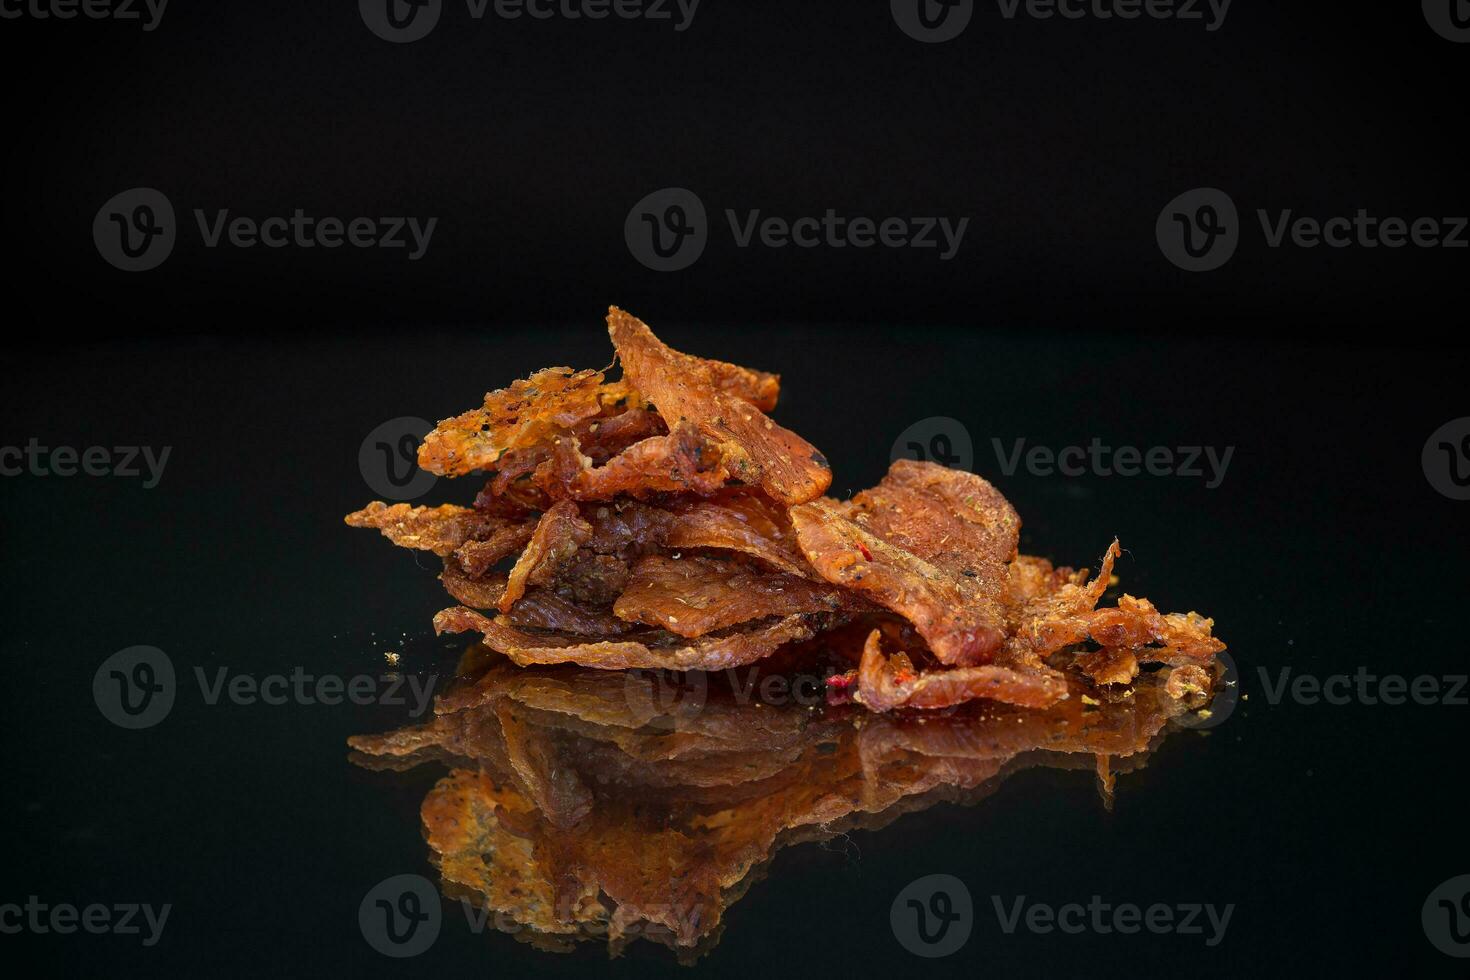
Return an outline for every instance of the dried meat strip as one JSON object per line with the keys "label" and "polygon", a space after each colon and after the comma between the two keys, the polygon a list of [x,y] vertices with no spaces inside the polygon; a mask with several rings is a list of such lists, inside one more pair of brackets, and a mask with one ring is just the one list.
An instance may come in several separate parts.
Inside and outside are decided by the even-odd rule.
{"label": "dried meat strip", "polygon": [[991,660],[1005,638],[999,605],[969,586],[967,576],[952,573],[878,537],[842,515],[840,508],[827,501],[817,501],[794,508],[789,512],[802,550],[809,563],[826,581],[859,592],[867,598],[909,620],[928,643],[935,656],[945,664],[970,667]]}
{"label": "dried meat strip", "polygon": [[658,340],[644,322],[614,307],[608,314],[608,328],[628,381],[671,423],[688,421],[712,442],[731,477],[743,483],[760,486],[774,499],[788,506],[815,499],[830,485],[832,473],[824,457],[807,441],[773,422],[759,407],[774,400],[744,398],[752,392],[738,390],[726,366],[674,351]]}
{"label": "dried meat strip", "polygon": [[510,572],[507,586],[498,606],[501,612],[508,612],[531,585],[542,585],[548,583],[572,560],[579,550],[592,536],[592,526],[582,519],[575,502],[561,501],[552,507],[542,516],[530,541]]}
{"label": "dried meat strip", "polygon": [[995,664],[923,671],[916,669],[908,656],[901,651],[888,658],[881,651],[879,630],[870,632],[856,676],[848,677],[832,686],[840,689],[846,686],[853,699],[871,711],[884,712],[897,708],[930,709],[944,708],[975,699],[985,699],[1031,708],[1046,708],[1067,696],[1066,679],[1060,672],[1046,668],[1019,669]]}
{"label": "dried meat strip", "polygon": [[350,526],[358,528],[375,528],[396,545],[406,548],[429,551],[444,558],[470,542],[499,539],[507,554],[518,546],[512,543],[519,532],[511,530],[526,523],[528,516],[510,517],[502,514],[447,504],[436,507],[414,506],[404,503],[387,505],[380,501],[374,501],[361,510],[348,515],[344,520]]}
{"label": "dried meat strip", "polygon": [[655,494],[684,494],[709,495],[718,492],[732,476],[722,451],[689,422],[677,422],[667,435],[655,436],[638,441],[600,465],[583,452],[576,435],[558,437],[549,459],[536,468],[533,478],[535,485],[553,498],[568,498],[578,500],[609,500],[624,494],[640,499]]}
{"label": "dried meat strip", "polygon": [[657,554],[644,556],[634,564],[628,586],[612,607],[623,620],[659,627],[691,639],[740,623],[777,616],[859,610],[867,605],[847,591],[788,574],[770,571],[755,564],[707,555],[690,555],[677,559]]}
{"label": "dried meat strip", "polygon": [[[635,626],[616,617],[609,609],[589,605],[564,596],[550,589],[534,588],[528,591],[505,617],[508,624],[517,628],[551,630],[580,636],[604,638],[626,634],[634,630]],[[484,610],[497,610],[506,587],[507,577],[493,572],[481,578],[471,578],[465,575],[454,562],[447,562],[440,579],[448,592],[457,601],[470,608]]]}
{"label": "dried meat strip", "polygon": [[818,617],[794,615],[733,630],[721,631],[689,641],[669,633],[655,632],[637,639],[590,641],[585,638],[527,633],[502,622],[502,618],[491,619],[470,609],[459,607],[441,611],[434,620],[437,633],[480,631],[487,646],[509,657],[517,665],[571,663],[601,669],[655,669],[712,671],[748,664],[770,654],[782,645],[810,638],[824,625]]}
{"label": "dried meat strip", "polygon": [[504,389],[487,393],[482,407],[442,421],[425,439],[419,450],[419,467],[441,476],[460,476],[471,472],[494,468],[506,454],[547,444],[552,437],[598,415],[624,407],[637,407],[638,397],[625,383],[604,384],[604,372],[556,367],[543,370]]}
{"label": "dried meat strip", "polygon": [[726,490],[715,499],[673,502],[667,505],[672,520],[663,543],[669,548],[711,548],[738,552],[755,557],[776,569],[790,574],[811,578],[816,574],[798,548],[794,530],[785,510],[758,492],[741,489]]}

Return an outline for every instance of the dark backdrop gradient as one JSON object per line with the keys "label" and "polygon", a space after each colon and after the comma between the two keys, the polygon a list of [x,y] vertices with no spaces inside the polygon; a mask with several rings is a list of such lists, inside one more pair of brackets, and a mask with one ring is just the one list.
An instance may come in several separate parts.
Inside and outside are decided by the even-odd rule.
{"label": "dark backdrop gradient", "polygon": [[[1266,247],[1255,209],[1309,216],[1450,217],[1470,213],[1462,149],[1470,49],[1431,32],[1417,3],[1235,0],[1220,31],[1196,23],[1003,19],[991,0],[953,42],[921,45],[896,27],[887,0],[703,0],[688,31],[645,21],[472,21],[459,1],[423,41],[394,46],[368,32],[353,1],[173,3],[156,31],[110,21],[0,19],[7,379],[0,391],[1,445],[172,447],[158,487],[123,478],[0,477],[0,655],[8,680],[0,901],[173,903],[175,911],[157,948],[118,936],[0,935],[0,960],[45,976],[850,977],[926,974],[967,977],[1463,976],[1424,936],[1419,910],[1437,884],[1467,872],[1464,706],[1272,704],[1262,680],[1295,674],[1465,675],[1470,504],[1437,493],[1420,462],[1429,434],[1469,412],[1463,332],[1467,249]],[[433,874],[417,810],[437,771],[373,775],[347,765],[345,737],[410,721],[389,707],[206,705],[190,682],[170,717],[150,731],[121,732],[98,713],[89,683],[108,655],[139,643],[164,648],[182,674],[375,673],[392,647],[416,673],[450,668],[465,639],[432,637],[430,618],[446,601],[429,565],[340,520],[373,496],[357,464],[366,433],[395,416],[445,417],[546,364],[598,367],[611,359],[600,317],[611,302],[641,315],[676,348],[782,372],[780,420],[826,452],[841,496],[880,480],[899,433],[938,415],[958,420],[974,439],[976,471],[998,484],[1024,517],[1022,548],[1073,565],[1092,563],[1116,533],[1125,590],[1214,616],[1241,669],[1241,707],[1218,730],[1175,735],[1104,812],[1088,772],[1025,772],[973,809],[942,806],[826,846],[789,848],[729,914],[723,942],[691,973],[650,947],[611,963],[592,945],[560,957],[465,929],[454,904],[434,950],[413,961],[386,960],[364,943],[355,916],[365,890],[390,874]],[[991,895],[1085,903],[1096,893],[1113,901],[1236,904],[1226,942],[1211,950],[1184,936],[1001,936],[990,913]],[[735,247],[724,209],[767,214],[969,218],[963,245],[950,262],[926,250]],[[243,215],[438,217],[429,250],[203,248],[192,209]],[[1004,471],[1015,441],[1055,449],[1096,440],[1112,446],[1233,448],[1224,481]],[[984,921],[959,955],[922,964],[893,941],[888,905],[911,879],[935,872],[966,880]],[[102,203],[130,187],[158,188],[179,212],[178,247],[156,270],[125,274],[102,260],[91,233]],[[1198,186],[1228,192],[1245,226],[1235,257],[1214,272],[1182,272],[1161,253],[1154,226],[1167,201]],[[658,274],[634,259],[622,231],[635,201],[676,185],[696,192],[714,223],[706,252],[688,269]],[[467,502],[475,487],[442,481],[423,502]]]}

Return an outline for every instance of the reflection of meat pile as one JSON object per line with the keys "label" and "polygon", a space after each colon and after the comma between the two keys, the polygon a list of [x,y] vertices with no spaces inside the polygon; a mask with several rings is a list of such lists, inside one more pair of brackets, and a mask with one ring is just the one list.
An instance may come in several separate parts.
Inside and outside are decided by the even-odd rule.
{"label": "reflection of meat pile", "polygon": [[438,631],[479,631],[488,646],[521,665],[575,662],[589,667],[715,670],[750,663],[858,615],[905,623],[887,637],[900,651],[886,656],[875,629],[855,670],[833,679],[832,694],[879,712],[898,707],[937,708],[980,697],[1040,709],[1067,695],[1061,667],[1074,666],[1101,684],[1127,684],[1147,662],[1203,668],[1224,645],[1211,636],[1212,621],[1195,614],[1160,614],[1147,600],[1124,596],[1116,608],[1096,609],[1120,550],[1114,541],[1096,578],[1017,553],[1020,518],[998,490],[975,475],[923,463],[897,461],[880,484],[844,502],[820,497],[832,481],[826,460],[812,445],[769,419],[779,388],[777,376],[672,351],[638,319],[613,308],[607,322],[625,377],[610,383],[603,372],[550,368],[486,396],[483,407],[440,423],[420,447],[419,465],[435,474],[489,476],[473,507],[374,504],[346,518],[352,526],[378,528],[397,545],[434,552],[444,559],[443,584],[462,605],[435,618]]}
{"label": "reflection of meat pile", "polygon": [[424,830],[447,895],[493,913],[491,924],[542,947],[567,950],[575,940],[606,938],[614,951],[640,935],[697,956],[717,942],[725,910],[762,876],[765,864],[781,846],[882,826],[899,816],[945,801],[978,802],[1015,771],[1036,766],[1096,769],[1107,801],[1117,773],[1140,768],[1173,719],[1198,703],[1162,672],[1142,674],[1129,689],[1091,698],[1085,680],[1070,680],[1075,696],[1038,711],[982,702],[924,717],[834,709],[816,713],[803,706],[743,700],[725,673],[713,674],[693,702],[660,709],[669,692],[653,672],[614,673],[570,667],[519,669],[497,657],[478,680],[439,699],[432,722],[384,735],[350,739],[364,767],[398,769],[437,760],[451,767],[421,805]]}

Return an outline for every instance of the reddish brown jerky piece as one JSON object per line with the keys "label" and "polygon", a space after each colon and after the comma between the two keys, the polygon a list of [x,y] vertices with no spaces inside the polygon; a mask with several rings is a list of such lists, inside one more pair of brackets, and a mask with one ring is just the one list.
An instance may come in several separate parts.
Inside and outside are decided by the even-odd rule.
{"label": "reddish brown jerky piece", "polygon": [[592,527],[582,519],[575,502],[563,501],[555,505],[542,516],[531,539],[510,573],[507,586],[498,606],[502,612],[509,611],[525,592],[528,585],[541,585],[549,582],[592,536]]}
{"label": "reddish brown jerky piece", "polygon": [[[507,624],[519,628],[551,630],[579,636],[605,638],[629,633],[636,627],[618,618],[605,608],[596,608],[563,596],[549,589],[533,588],[528,591],[505,617]],[[473,609],[492,610],[497,608],[506,586],[506,576],[493,573],[479,579],[468,578],[453,562],[448,562],[440,578],[446,589],[455,600]]]}
{"label": "reddish brown jerky piece", "polygon": [[535,485],[553,498],[568,498],[578,500],[609,500],[623,494],[641,499],[657,493],[711,495],[723,487],[731,476],[721,449],[704,436],[693,424],[680,421],[665,435],[651,437],[635,443],[600,466],[582,451],[578,438],[570,435],[559,437],[549,459],[537,467],[534,474]]}
{"label": "reddish brown jerky piece", "polygon": [[1099,685],[1122,685],[1131,683],[1139,673],[1138,659],[1130,650],[1121,648],[1104,649],[1080,654],[1075,659],[1075,666]]}
{"label": "reddish brown jerky piece", "polygon": [[416,506],[401,502],[390,506],[375,500],[362,510],[347,515],[344,519],[349,526],[360,528],[375,528],[396,545],[407,548],[430,551],[442,557],[448,556],[467,542],[492,536],[507,526],[508,518],[470,508],[447,504],[436,507]]}
{"label": "reddish brown jerky piece", "polygon": [[788,506],[817,498],[830,486],[831,473],[824,457],[810,443],[773,422],[755,403],[731,392],[730,376],[711,362],[674,351],[659,341],[645,323],[614,307],[608,314],[609,333],[617,350],[627,379],[672,424],[681,420],[691,422],[716,448],[732,479],[763,488],[772,498]]}
{"label": "reddish brown jerky piece", "polygon": [[427,471],[443,476],[458,476],[495,467],[506,454],[544,444],[554,435],[617,406],[638,400],[635,393],[624,383],[604,384],[604,372],[556,367],[543,370],[504,389],[487,393],[482,407],[440,422],[426,437],[419,451],[419,465]]}
{"label": "reddish brown jerky piece", "polygon": [[897,460],[877,486],[860,492],[848,503],[847,516],[869,532],[949,572],[984,582],[993,597],[997,592],[1007,564],[1016,558],[1021,520],[1012,506],[991,483],[974,474],[925,462]]}
{"label": "reddish brown jerky piece", "polygon": [[734,551],[753,556],[781,571],[810,578],[816,576],[797,546],[795,533],[785,510],[758,492],[734,488],[708,500],[679,501],[667,505],[673,519],[664,542],[669,549],[710,548]]}
{"label": "reddish brown jerky piece", "polygon": [[1088,639],[1092,611],[1110,583],[1115,562],[1121,553],[1120,545],[1115,539],[1104,554],[1100,573],[1090,583],[1070,582],[1053,591],[1032,598],[1019,608],[1010,611],[1012,635],[1007,644],[1008,652],[1044,657],[1067,646],[1084,642]]}
{"label": "reddish brown jerky piece", "polygon": [[619,618],[658,627],[691,639],[740,623],[776,616],[853,610],[867,605],[845,591],[785,573],[769,571],[752,563],[705,555],[689,555],[679,559],[650,554],[635,562],[627,589],[612,607]]}
{"label": "reddish brown jerky piece", "polygon": [[804,616],[796,615],[735,630],[723,631],[691,641],[665,633],[654,633],[640,640],[608,640],[596,642],[576,637],[530,634],[462,607],[441,611],[434,620],[436,632],[480,631],[487,646],[509,657],[517,665],[571,663],[601,669],[655,669],[712,671],[748,664],[770,654],[785,643],[808,639],[822,624]]}
{"label": "reddish brown jerky piece", "polygon": [[1089,633],[1092,640],[1105,648],[1122,648],[1133,652],[1144,662],[1182,665],[1206,661],[1226,648],[1224,643],[1212,636],[1213,621],[1194,612],[1183,614],[1160,614],[1149,600],[1123,595],[1115,609],[1094,610],[1090,620]]}
{"label": "reddish brown jerky piece", "polygon": [[1027,555],[1019,555],[1007,568],[1007,576],[1003,604],[1008,611],[1008,620],[1028,603],[1054,594],[1067,585],[1084,585],[1089,576],[1088,570],[1077,571],[1068,567],[1055,567],[1049,560]]}
{"label": "reddish brown jerky piece", "polygon": [[857,591],[876,604],[893,611],[911,622],[941,663],[969,667],[991,659],[1004,638],[996,604],[968,587],[964,575],[955,575],[881,539],[841,515],[841,509],[826,501],[817,501],[790,509],[790,516],[801,548],[808,562],[826,581]]}
{"label": "reddish brown jerky piece", "polygon": [[[885,712],[896,708],[937,709],[981,698],[1031,708],[1045,708],[1067,696],[1067,686],[1062,674],[1046,669],[1021,670],[995,665],[918,671],[906,654],[900,652],[886,658],[880,648],[880,632],[876,629],[869,635],[856,676],[855,700],[874,712]],[[850,685],[850,680],[835,686]]]}
{"label": "reddish brown jerky piece", "polygon": [[539,520],[533,517],[518,523],[499,527],[483,540],[470,540],[455,550],[454,556],[467,574],[472,577],[479,577],[500,561],[524,549],[531,541]]}
{"label": "reddish brown jerky piece", "polygon": [[[1111,582],[1114,564],[1122,549],[1115,540],[1104,555],[1100,574],[1088,584],[1077,580],[1029,599],[1018,609],[1011,609],[1013,635],[1006,648],[1010,655],[1045,657],[1065,647],[1090,640],[1109,651],[1128,651],[1137,662],[1177,664],[1205,662],[1227,647],[1212,635],[1213,621],[1196,613],[1161,615],[1149,600],[1124,595],[1116,608],[1094,608]],[[1109,671],[1101,657],[1088,662],[1087,672],[1094,668]]]}

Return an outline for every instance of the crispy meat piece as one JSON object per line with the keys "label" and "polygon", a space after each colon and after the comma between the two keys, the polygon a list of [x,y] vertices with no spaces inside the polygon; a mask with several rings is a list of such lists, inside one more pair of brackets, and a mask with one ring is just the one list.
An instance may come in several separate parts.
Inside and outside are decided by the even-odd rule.
{"label": "crispy meat piece", "polygon": [[[618,414],[584,419],[569,430],[549,430],[544,441],[531,447],[507,452],[495,465],[496,472],[477,501],[506,499],[518,502],[534,501],[537,509],[544,509],[553,498],[577,496],[561,486],[580,479],[581,496],[588,496],[587,484],[599,479],[612,486],[611,476],[597,471],[592,476],[582,476],[582,471],[603,466],[636,444],[668,434],[668,428],[657,414],[644,408],[631,408]],[[630,464],[624,463],[620,470],[627,472]],[[558,442],[565,442],[566,446],[559,449]]]}
{"label": "crispy meat piece", "polygon": [[[494,540],[504,531],[507,535],[502,541],[513,539],[515,534],[506,530],[525,522],[525,515],[517,519],[500,514],[447,504],[436,507],[416,506],[401,502],[390,506],[376,500],[363,509],[346,516],[345,521],[351,527],[379,529],[385,537],[400,547],[428,551],[445,558],[470,541]],[[509,544],[507,554],[517,546]]]}
{"label": "crispy meat piece", "polygon": [[711,548],[740,552],[757,558],[774,568],[787,573],[810,578],[815,577],[815,571],[809,566],[797,545],[795,534],[785,510],[758,492],[742,489],[731,489],[710,500],[676,501],[667,506],[673,518],[663,543],[670,549],[695,548]]}
{"label": "crispy meat piece", "polygon": [[628,560],[617,556],[600,555],[584,549],[560,571],[555,586],[556,590],[571,601],[587,606],[608,610],[625,589],[629,578]]}
{"label": "crispy meat piece", "polygon": [[508,452],[530,449],[548,443],[552,437],[584,421],[623,406],[637,407],[638,395],[625,383],[604,384],[604,372],[591,370],[575,371],[566,367],[553,367],[535,373],[528,379],[516,381],[510,387],[488,393],[482,407],[443,421],[427,435],[419,451],[419,467],[442,476],[458,476],[495,467]]}
{"label": "crispy meat piece", "polygon": [[1123,595],[1116,609],[1095,610],[1089,624],[1089,634],[1093,641],[1108,649],[1124,648],[1145,662],[1182,666],[1204,662],[1225,649],[1225,644],[1212,636],[1213,620],[1192,612],[1185,614],[1160,614],[1149,600]]}
{"label": "crispy meat piece", "polygon": [[531,585],[543,585],[549,583],[592,536],[592,526],[582,519],[576,504],[570,501],[561,501],[550,508],[542,517],[531,539],[510,573],[506,588],[498,606],[501,612],[508,612]]}
{"label": "crispy meat piece", "polygon": [[1139,672],[1139,662],[1133,652],[1125,648],[1105,648],[1080,654],[1075,658],[1075,665],[1098,685],[1122,685],[1131,683]]}
{"label": "crispy meat piece", "polygon": [[752,563],[705,555],[689,555],[679,559],[658,555],[646,555],[634,564],[628,586],[612,608],[621,619],[659,627],[684,637],[695,638],[733,625],[774,616],[854,610],[867,605],[850,593],[800,577],[770,571]]}
{"label": "crispy meat piece", "polygon": [[468,541],[455,550],[454,556],[466,573],[474,578],[484,574],[500,561],[524,549],[531,542],[539,520],[533,517],[517,523],[507,524],[497,528],[485,539]]}
{"label": "crispy meat piece", "polygon": [[1057,568],[1048,560],[1030,555],[1019,555],[1007,568],[1007,578],[1002,603],[1009,613],[1020,609],[1030,602],[1055,593],[1066,585],[1084,585],[1089,575],[1087,570],[1077,571],[1068,567]]}
{"label": "crispy meat piece", "polygon": [[1100,574],[1089,583],[1082,580],[1069,582],[1054,590],[1036,595],[1020,606],[1009,611],[1011,635],[1007,643],[1007,651],[1045,657],[1067,646],[1085,642],[1088,638],[1092,612],[1111,581],[1114,564],[1122,552],[1118,541],[1114,540],[1103,556]]}
{"label": "crispy meat piece", "polygon": [[[600,608],[565,597],[550,589],[534,588],[528,591],[505,617],[508,624],[518,628],[551,630],[579,636],[602,638],[621,635],[632,631],[635,627],[612,614],[605,604]],[[467,577],[454,562],[447,562],[441,578],[446,590],[457,601],[471,608],[485,610],[497,609],[506,586],[507,576],[493,573],[478,579]]]}
{"label": "crispy meat piece", "polygon": [[674,521],[673,515],[662,507],[627,499],[614,502],[587,504],[582,509],[583,517],[593,526],[593,535],[587,547],[599,554],[625,557],[638,555],[645,550],[662,547]]}
{"label": "crispy meat piece", "polygon": [[[879,630],[874,630],[869,635],[856,676],[856,690],[851,692],[852,698],[871,711],[884,712],[900,707],[923,709],[943,708],[979,698],[1033,708],[1045,708],[1067,696],[1067,687],[1064,675],[1046,668],[1020,669],[995,664],[927,671],[917,670],[908,656],[901,652],[887,658],[881,651]],[[850,687],[853,679],[845,678],[836,687]]]}
{"label": "crispy meat piece", "polygon": [[801,548],[813,568],[827,581],[859,592],[875,603],[898,613],[911,621],[941,662],[957,666],[972,666],[990,660],[1005,638],[998,603],[963,574],[954,574],[880,538],[843,516],[839,507],[824,499],[793,508],[789,513]]}
{"label": "crispy meat piece", "polygon": [[1009,655],[1045,657],[1068,646],[1092,641],[1109,652],[1108,657],[1088,660],[1082,668],[1091,675],[1094,669],[1120,676],[1127,666],[1109,668],[1107,664],[1127,651],[1136,662],[1182,665],[1207,661],[1227,647],[1212,635],[1213,621],[1194,612],[1162,615],[1148,600],[1124,595],[1116,608],[1095,608],[1111,581],[1114,564],[1122,551],[1116,539],[1105,553],[1099,575],[1089,583],[1077,578],[1049,591],[1038,592],[1010,611],[1011,637],[1006,645]]}
{"label": "crispy meat piece", "polygon": [[823,625],[817,617],[794,615],[762,623],[746,624],[746,628],[714,632],[691,642],[675,635],[658,631],[628,639],[593,642],[585,638],[527,633],[462,606],[442,611],[434,619],[436,633],[478,631],[484,636],[486,645],[520,665],[570,663],[601,669],[624,669],[631,668],[710,671],[745,665],[768,655],[783,644],[808,639]]}
{"label": "crispy meat piece", "polygon": [[725,365],[679,353],[664,345],[643,322],[613,306],[608,315],[609,332],[621,360],[627,380],[671,423],[688,421],[713,443],[731,477],[743,483],[760,486],[774,499],[789,506],[811,500],[821,495],[831,483],[831,471],[825,459],[810,443],[773,422],[759,406],[774,404],[774,397],[749,399],[748,380]]}
{"label": "crispy meat piece", "polygon": [[536,486],[553,498],[565,497],[577,500],[609,500],[622,494],[641,499],[655,493],[710,495],[722,488],[731,476],[722,448],[711,441],[692,424],[680,420],[667,435],[654,436],[635,443],[599,466],[594,466],[595,460],[584,453],[576,435],[557,437],[550,458],[537,467],[533,478]]}
{"label": "crispy meat piece", "polygon": [[953,574],[985,580],[992,599],[998,591],[1005,565],[1016,558],[1021,519],[1012,506],[992,484],[977,475],[927,462],[902,459],[895,461],[878,486],[857,493],[848,504],[847,516],[872,534]]}

